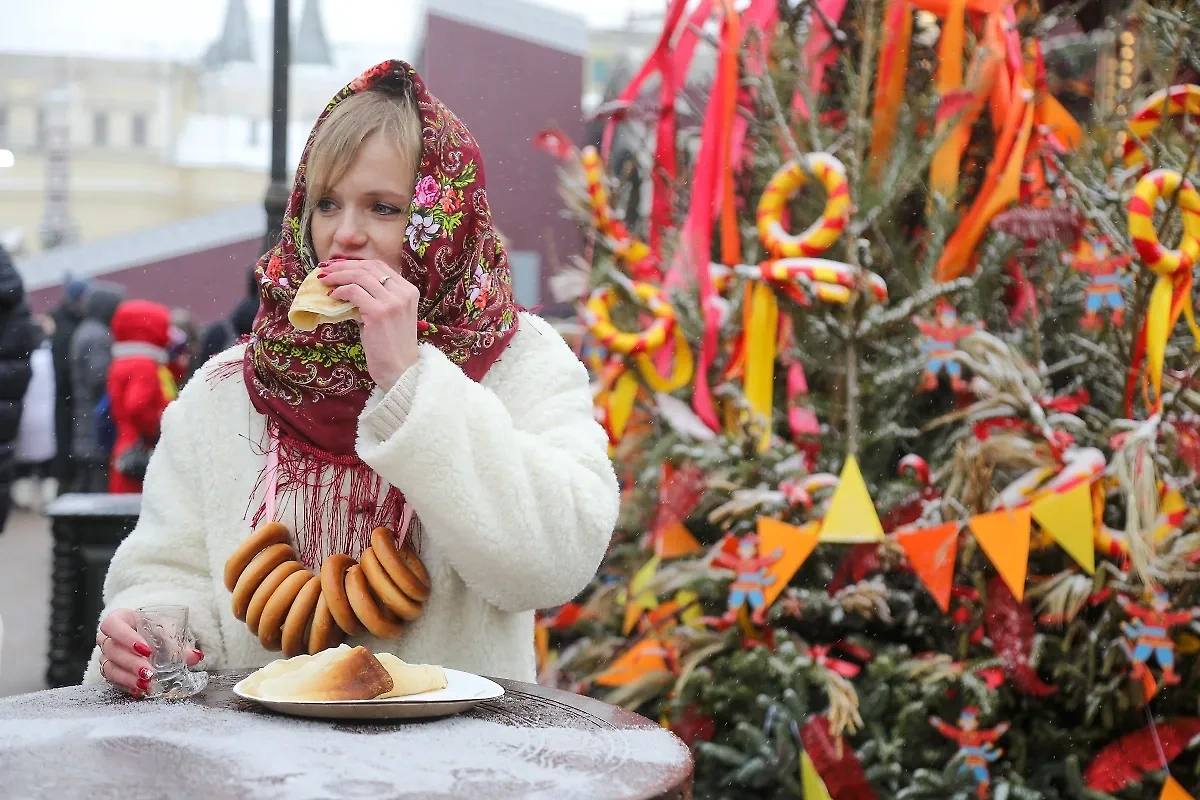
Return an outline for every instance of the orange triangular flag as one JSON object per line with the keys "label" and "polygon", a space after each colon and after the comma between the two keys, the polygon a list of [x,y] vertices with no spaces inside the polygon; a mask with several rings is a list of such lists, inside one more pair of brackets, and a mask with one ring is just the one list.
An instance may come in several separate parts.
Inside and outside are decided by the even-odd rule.
{"label": "orange triangular flag", "polygon": [[959,523],[953,522],[930,528],[897,532],[894,539],[905,551],[911,565],[936,601],[943,612],[948,612],[951,588],[954,576],[959,527]]}
{"label": "orange triangular flag", "polygon": [[1172,776],[1168,776],[1160,795],[1160,800],[1195,800]]}
{"label": "orange triangular flag", "polygon": [[856,459],[851,455],[845,463],[820,531],[820,542],[854,543],[884,540],[884,532]]}
{"label": "orange triangular flag", "polygon": [[1095,563],[1094,526],[1090,484],[1083,481],[1064,493],[1049,493],[1035,500],[1032,505],[1032,516],[1045,531],[1089,574],[1094,573]]}
{"label": "orange triangular flag", "polygon": [[1015,509],[1005,509],[973,517],[969,524],[972,532],[986,554],[1018,601],[1022,600],[1027,569],[1031,526],[1031,511],[1029,506]]}
{"label": "orange triangular flag", "polygon": [[759,554],[761,558],[775,559],[767,568],[768,574],[773,581],[765,587],[764,594],[765,606],[769,608],[813,550],[818,540],[820,523],[811,523],[803,527],[794,526],[769,517],[760,517],[757,521],[757,534],[759,538]]}
{"label": "orange triangular flag", "polygon": [[652,672],[669,670],[665,643],[657,639],[644,639],[617,659],[603,672],[598,675],[594,681],[597,685],[613,687],[626,685],[643,676]]}
{"label": "orange triangular flag", "polygon": [[667,559],[703,552],[703,547],[682,522],[677,520],[658,532],[655,538],[655,552],[660,558]]}

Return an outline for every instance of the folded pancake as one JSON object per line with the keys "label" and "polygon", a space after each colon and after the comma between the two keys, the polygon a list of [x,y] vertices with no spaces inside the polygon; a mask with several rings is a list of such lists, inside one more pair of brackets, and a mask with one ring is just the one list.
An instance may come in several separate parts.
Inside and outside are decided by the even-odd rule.
{"label": "folded pancake", "polygon": [[446,688],[448,684],[447,677],[442,667],[436,665],[408,664],[390,653],[379,653],[377,658],[391,676],[393,683],[392,689],[376,698],[381,699],[414,695]]}
{"label": "folded pancake", "polygon": [[308,274],[300,286],[289,310],[288,317],[290,323],[298,330],[309,332],[315,330],[318,325],[343,322],[348,320],[361,321],[357,306],[349,302],[332,298],[329,294],[331,290],[319,281],[318,272],[314,270]]}
{"label": "folded pancake", "polygon": [[362,646],[352,648],[345,644],[312,656],[302,655],[284,661],[274,662],[248,678],[242,689],[260,699],[276,701],[314,701],[371,700],[393,690],[393,680],[389,672],[371,652]]}

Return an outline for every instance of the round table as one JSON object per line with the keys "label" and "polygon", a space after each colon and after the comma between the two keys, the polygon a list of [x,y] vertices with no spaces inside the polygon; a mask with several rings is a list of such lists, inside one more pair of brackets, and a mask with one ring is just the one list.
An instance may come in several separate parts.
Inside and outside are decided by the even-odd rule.
{"label": "round table", "polygon": [[233,695],[231,689],[247,671],[215,671],[206,690],[185,702],[133,701],[106,686],[75,686],[0,699],[0,768],[5,796],[28,798],[88,797],[133,800],[185,796],[197,799],[330,800],[337,798],[449,800],[461,798],[649,799],[691,800],[692,762],[688,749],[673,735],[639,715],[581,696],[526,683],[498,680],[507,694],[456,717],[423,721],[346,723],[279,716]]}

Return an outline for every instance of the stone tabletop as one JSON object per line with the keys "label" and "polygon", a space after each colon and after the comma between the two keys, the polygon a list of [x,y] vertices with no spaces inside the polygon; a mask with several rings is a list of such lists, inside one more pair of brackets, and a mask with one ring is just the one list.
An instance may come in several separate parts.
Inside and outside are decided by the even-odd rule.
{"label": "stone tabletop", "polygon": [[424,721],[348,723],[277,716],[232,694],[232,686],[247,672],[213,672],[207,690],[185,702],[133,701],[106,686],[77,686],[0,699],[0,771],[7,796],[31,799],[77,797],[146,800],[169,797],[321,800],[341,798],[448,800],[460,798],[542,798],[594,800],[690,799],[692,763],[688,749],[674,736],[640,716],[585,697],[530,684],[499,680],[507,695],[456,717]]}

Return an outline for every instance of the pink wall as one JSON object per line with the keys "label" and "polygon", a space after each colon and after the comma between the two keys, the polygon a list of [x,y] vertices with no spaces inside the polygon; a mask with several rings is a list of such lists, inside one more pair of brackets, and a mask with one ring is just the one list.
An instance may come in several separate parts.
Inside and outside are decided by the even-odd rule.
{"label": "pink wall", "polygon": [[[100,275],[98,279],[124,285],[131,296],[190,310],[200,325],[222,318],[245,294],[247,268],[257,260],[262,242],[259,238],[215,248],[187,254],[141,266]],[[46,313],[57,304],[61,296],[61,286],[56,286],[29,293],[34,313]]]}
{"label": "pink wall", "polygon": [[541,255],[542,299],[549,311],[552,301],[547,287],[553,256],[561,263],[581,249],[578,227],[560,216],[562,205],[557,192],[556,162],[549,155],[534,149],[530,142],[539,130],[552,125],[561,128],[578,143],[583,133],[581,102],[583,79],[583,57],[439,17],[431,8],[421,62],[422,73],[431,91],[464,121],[482,147],[489,198],[497,225],[513,250],[537,250]]}

